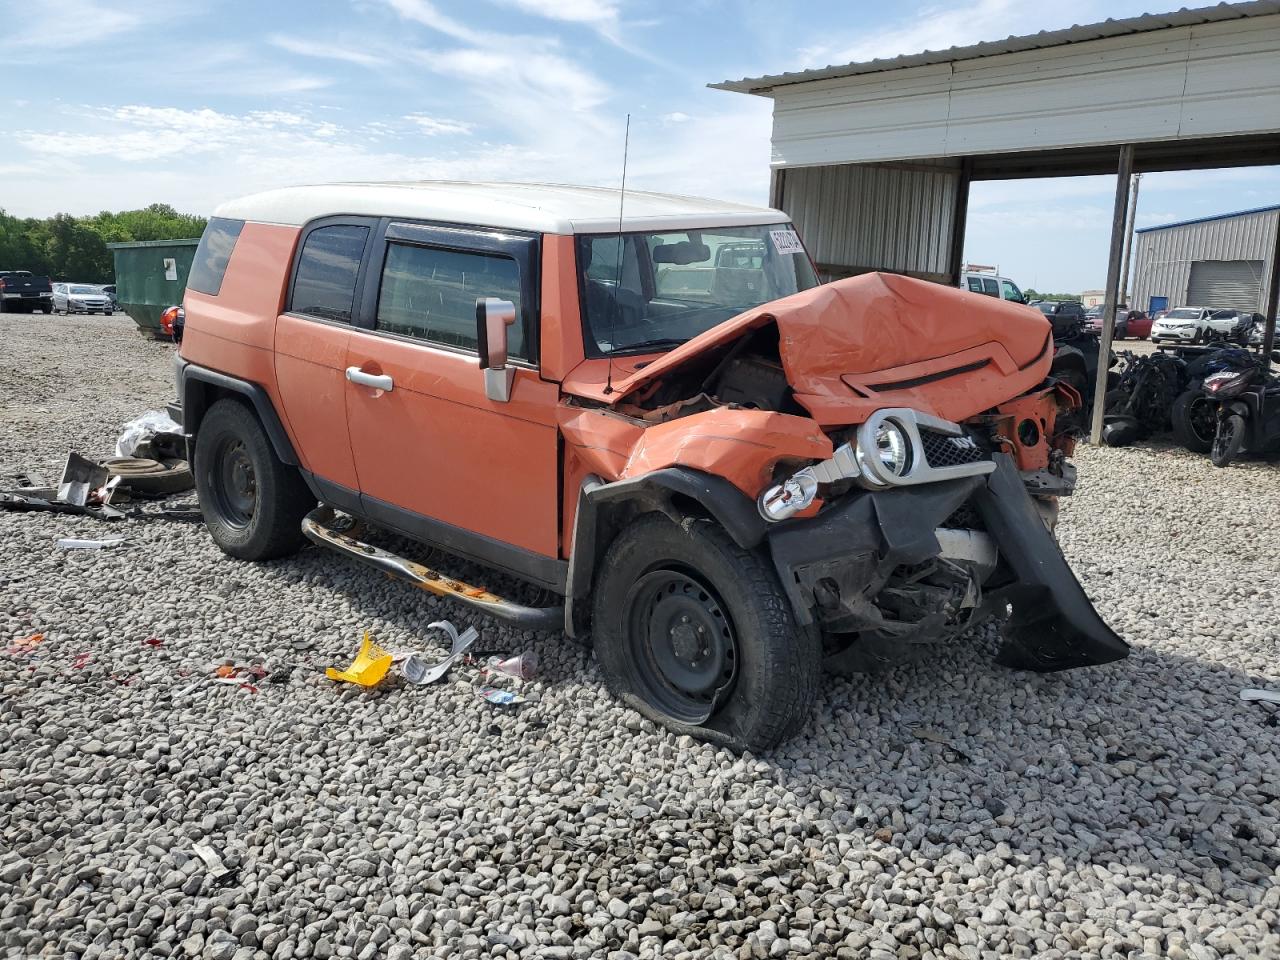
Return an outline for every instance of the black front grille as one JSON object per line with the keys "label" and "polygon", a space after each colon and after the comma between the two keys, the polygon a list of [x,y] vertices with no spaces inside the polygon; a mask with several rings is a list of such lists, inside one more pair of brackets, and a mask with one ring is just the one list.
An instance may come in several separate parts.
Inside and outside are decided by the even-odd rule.
{"label": "black front grille", "polygon": [[920,435],[926,460],[932,468],[942,468],[979,462],[986,459],[986,453],[968,436],[954,437],[921,428]]}

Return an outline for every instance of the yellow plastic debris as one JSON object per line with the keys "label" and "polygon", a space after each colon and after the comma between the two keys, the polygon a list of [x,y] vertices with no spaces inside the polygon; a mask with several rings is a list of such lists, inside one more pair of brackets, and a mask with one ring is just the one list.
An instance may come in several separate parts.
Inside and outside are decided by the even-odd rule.
{"label": "yellow plastic debris", "polygon": [[326,675],[330,680],[350,682],[365,687],[372,687],[379,683],[389,671],[393,661],[392,655],[372,641],[370,633],[366,630],[359,652],[350,666],[343,670],[330,667],[326,669]]}

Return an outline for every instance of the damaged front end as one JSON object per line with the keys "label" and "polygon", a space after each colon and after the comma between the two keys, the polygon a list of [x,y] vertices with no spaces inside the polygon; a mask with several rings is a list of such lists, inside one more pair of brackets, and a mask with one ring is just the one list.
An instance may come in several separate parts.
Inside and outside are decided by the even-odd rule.
{"label": "damaged front end", "polygon": [[[897,477],[880,456],[858,455],[858,446],[842,446],[831,460],[806,469],[807,478],[821,478],[815,492],[830,497],[818,513],[772,524],[766,536],[773,560],[799,620],[817,625],[823,633],[830,667],[850,670],[903,661],[919,645],[954,639],[984,620],[1007,613],[1000,663],[1022,669],[1049,671],[1110,662],[1127,656],[1128,647],[1096,613],[1050,532],[1057,498],[1030,492],[1057,484],[1056,492],[1068,492],[1072,480],[1047,462],[1037,469],[1019,469],[1019,449],[1001,453],[999,433],[985,440],[979,427],[950,424],[944,433],[935,421],[920,434],[931,438],[917,445],[922,466],[910,465]],[[760,509],[766,515],[771,494],[776,501],[787,480],[761,496]],[[866,424],[857,437],[862,449],[878,449],[865,442]]]}
{"label": "damaged front end", "polygon": [[[740,316],[629,374],[607,398],[588,377],[569,385],[576,398],[561,424],[572,463],[581,461],[580,473],[635,484],[654,471],[677,468],[717,477],[745,496],[734,535],[743,548],[765,543],[799,622],[819,628],[830,666],[856,668],[903,660],[922,645],[952,640],[990,617],[1005,618],[1001,663],[1040,672],[1110,662],[1127,656],[1128,647],[1095,612],[1054,539],[1058,501],[1075,487],[1073,414],[1082,406],[1079,391],[1054,373],[1049,325],[1034,311],[903,277],[867,275],[816,288]],[[725,511],[699,503],[717,519]]]}

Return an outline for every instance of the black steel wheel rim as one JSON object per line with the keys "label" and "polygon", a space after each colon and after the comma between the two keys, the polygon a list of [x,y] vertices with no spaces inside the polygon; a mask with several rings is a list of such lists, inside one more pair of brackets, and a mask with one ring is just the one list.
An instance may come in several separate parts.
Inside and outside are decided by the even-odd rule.
{"label": "black steel wheel rim", "polygon": [[704,722],[717,710],[737,677],[739,653],[734,627],[715,593],[690,572],[677,569],[657,569],[639,578],[627,594],[624,611],[626,641],[642,696],[653,707],[677,721],[694,724]]}
{"label": "black steel wheel rim", "polygon": [[224,522],[235,528],[246,528],[253,519],[258,499],[258,490],[255,471],[245,443],[238,438],[228,437],[219,444],[211,460],[211,486],[219,515]]}
{"label": "black steel wheel rim", "polygon": [[1187,412],[1188,422],[1195,437],[1203,443],[1210,444],[1214,442],[1217,431],[1217,414],[1213,402],[1204,396],[1198,396],[1191,401]]}

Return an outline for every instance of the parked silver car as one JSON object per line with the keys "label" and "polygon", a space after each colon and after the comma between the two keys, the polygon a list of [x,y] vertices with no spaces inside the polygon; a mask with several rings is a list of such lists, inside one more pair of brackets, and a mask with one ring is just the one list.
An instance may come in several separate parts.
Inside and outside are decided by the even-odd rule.
{"label": "parked silver car", "polygon": [[113,305],[109,295],[96,285],[69,283],[55,283],[53,287],[53,303],[55,311],[61,314],[90,313],[101,313],[108,316],[113,314]]}

